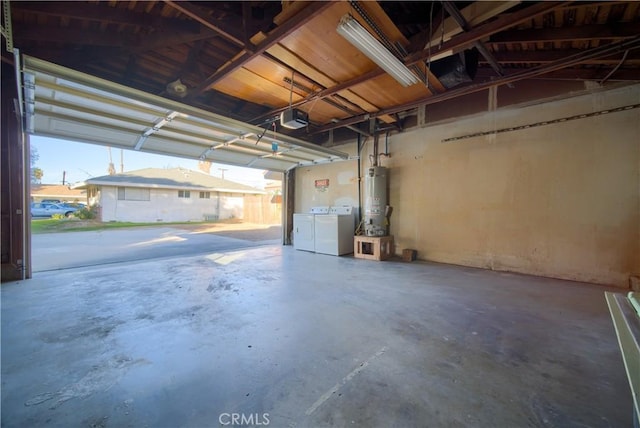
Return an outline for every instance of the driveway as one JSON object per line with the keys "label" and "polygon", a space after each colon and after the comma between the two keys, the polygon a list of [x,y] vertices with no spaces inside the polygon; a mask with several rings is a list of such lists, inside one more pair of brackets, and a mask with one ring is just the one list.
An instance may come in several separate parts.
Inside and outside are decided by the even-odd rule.
{"label": "driveway", "polygon": [[183,225],[176,227],[145,227],[94,231],[39,234],[32,236],[32,263],[34,272],[90,266],[94,265],[145,260],[167,257],[192,255],[215,252],[220,252],[264,245],[276,245],[281,243],[281,226],[236,225],[222,226]]}

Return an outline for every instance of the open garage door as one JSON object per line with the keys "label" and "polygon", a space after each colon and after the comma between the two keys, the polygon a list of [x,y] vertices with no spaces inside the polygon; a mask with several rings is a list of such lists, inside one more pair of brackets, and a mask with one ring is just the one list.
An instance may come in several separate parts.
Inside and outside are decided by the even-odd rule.
{"label": "open garage door", "polygon": [[348,159],[347,154],[256,126],[248,124],[79,72],[28,56],[23,56],[23,74],[27,133],[166,155],[205,160],[233,165],[283,172],[293,167]]}

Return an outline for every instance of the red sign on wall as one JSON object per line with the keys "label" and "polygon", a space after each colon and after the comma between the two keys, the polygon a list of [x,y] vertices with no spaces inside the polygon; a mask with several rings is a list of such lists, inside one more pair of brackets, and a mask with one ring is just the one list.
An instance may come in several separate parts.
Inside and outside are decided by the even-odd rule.
{"label": "red sign on wall", "polygon": [[318,179],[320,180],[315,180],[315,187],[318,188],[327,188],[329,185],[329,179]]}

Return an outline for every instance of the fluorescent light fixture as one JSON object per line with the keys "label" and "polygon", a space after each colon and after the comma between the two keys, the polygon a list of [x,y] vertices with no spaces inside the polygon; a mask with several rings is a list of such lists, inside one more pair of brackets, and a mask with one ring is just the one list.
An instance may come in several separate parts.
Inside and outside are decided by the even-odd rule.
{"label": "fluorescent light fixture", "polygon": [[383,69],[405,87],[418,83],[418,79],[400,60],[382,45],[382,43],[373,36],[355,19],[350,14],[346,14],[341,19],[337,28],[337,32]]}

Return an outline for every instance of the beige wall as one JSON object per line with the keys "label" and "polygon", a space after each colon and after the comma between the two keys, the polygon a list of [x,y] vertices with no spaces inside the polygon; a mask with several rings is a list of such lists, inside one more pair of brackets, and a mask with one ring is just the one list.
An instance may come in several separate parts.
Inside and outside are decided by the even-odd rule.
{"label": "beige wall", "polygon": [[[315,206],[324,206],[347,205],[358,207],[358,184],[357,161],[350,160],[330,163],[309,167],[303,167],[295,169],[295,213],[305,213]],[[329,187],[324,191],[315,188],[315,180],[329,179]],[[356,145],[337,146],[338,150],[352,155],[356,153]]]}
{"label": "beige wall", "polygon": [[423,259],[625,286],[631,272],[638,272],[640,207],[638,174],[640,134],[640,109],[442,144],[444,138],[570,116],[640,102],[640,86],[521,108],[502,110],[394,136],[391,145],[392,158],[386,163],[390,168],[390,197],[395,210],[391,229],[396,238],[398,248],[416,248]]}
{"label": "beige wall", "polygon": [[[417,249],[419,258],[442,262],[622,286],[627,287],[629,275],[640,273],[640,109],[631,110],[555,124],[444,143],[442,139],[483,131],[487,131],[640,103],[640,85],[524,107],[511,107],[392,135],[390,139],[391,159],[382,159],[382,165],[390,167],[390,202],[394,209],[391,219],[391,232],[395,237],[397,254],[404,248]],[[355,168],[336,163],[314,173],[308,169],[297,175],[296,196],[303,198],[297,207],[305,208],[343,195],[338,188],[320,196],[313,189],[313,178],[330,178],[353,173]]]}

